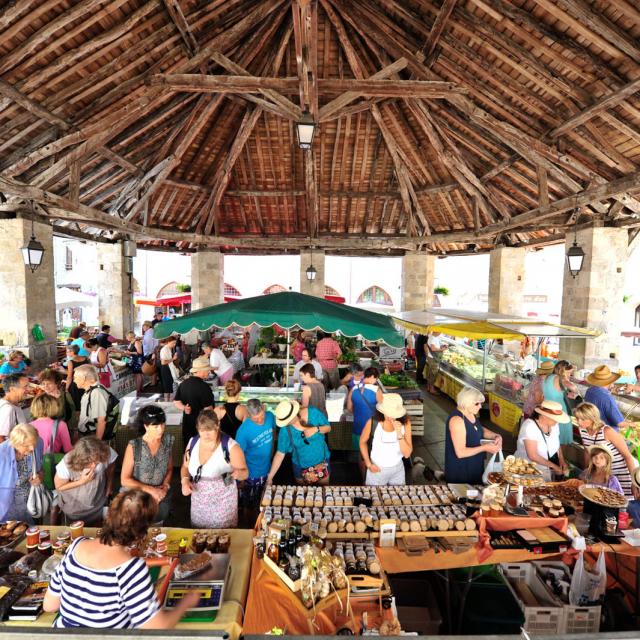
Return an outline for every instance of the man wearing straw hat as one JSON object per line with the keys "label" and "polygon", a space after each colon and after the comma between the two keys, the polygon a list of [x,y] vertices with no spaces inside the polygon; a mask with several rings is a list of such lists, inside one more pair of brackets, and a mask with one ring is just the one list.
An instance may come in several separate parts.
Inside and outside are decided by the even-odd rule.
{"label": "man wearing straw hat", "polygon": [[212,389],[206,382],[211,370],[209,359],[205,356],[194,359],[190,371],[190,376],[180,383],[175,394],[174,405],[183,412],[182,428],[183,446],[186,446],[190,439],[197,435],[196,422],[201,411],[213,407],[215,403]]}
{"label": "man wearing straw hat", "polygon": [[586,381],[591,385],[587,391],[584,398],[585,401],[593,404],[599,409],[602,420],[605,424],[616,429],[635,426],[633,422],[625,420],[611,392],[613,385],[621,376],[621,374],[612,372],[607,365],[599,365],[592,373],[587,376]]}

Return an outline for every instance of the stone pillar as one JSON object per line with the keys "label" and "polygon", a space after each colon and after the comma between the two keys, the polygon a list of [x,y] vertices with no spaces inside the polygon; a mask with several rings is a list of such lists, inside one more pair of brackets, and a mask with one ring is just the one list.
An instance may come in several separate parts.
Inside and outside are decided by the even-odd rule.
{"label": "stone pillar", "polygon": [[[34,234],[45,250],[42,263],[34,273],[24,264],[21,248],[29,242],[31,235],[31,222],[23,219],[0,219],[0,236],[2,240],[3,258],[0,262],[0,308],[4,311],[0,323],[0,339],[5,347],[15,346],[25,353],[32,361],[34,370],[40,369],[56,360],[57,354],[56,342],[57,332],[56,320],[53,242],[52,226],[34,223]],[[35,325],[39,325],[44,335],[44,340],[38,342],[34,337],[32,331]]]}
{"label": "stone pillar", "polygon": [[[309,251],[300,251],[300,292],[304,294],[311,295],[324,298],[325,292],[325,252],[321,250],[313,250],[313,252]],[[316,275],[315,280],[311,281],[307,280],[306,270],[312,263],[316,271]]]}
{"label": "stone pillar", "polygon": [[[563,296],[561,318],[563,324],[602,331],[602,335],[595,339],[568,339],[560,341],[560,357],[569,360],[579,369],[592,369],[601,364],[606,364],[613,368],[617,367],[623,316],[625,272],[628,250],[628,231],[623,228],[590,227],[577,232],[577,241],[585,253],[582,270],[575,279],[570,275],[565,260],[563,280]],[[565,240],[565,253],[573,243],[573,233]]]}
{"label": "stone pillar", "polygon": [[101,325],[106,324],[111,327],[111,334],[117,338],[124,338],[126,332],[134,329],[133,296],[132,259],[124,257],[122,243],[100,243],[96,243],[98,270],[98,290],[99,320]]}
{"label": "stone pillar", "polygon": [[191,255],[191,283],[192,311],[222,303],[224,290],[224,256],[219,250],[206,250],[202,249]]}
{"label": "stone pillar", "polygon": [[490,313],[495,313],[520,316],[523,312],[525,277],[525,248],[497,247],[490,252],[490,270],[489,274],[488,309]]}
{"label": "stone pillar", "polygon": [[402,311],[422,310],[433,306],[434,294],[435,255],[422,252],[406,252],[402,261],[402,284],[401,288],[402,300]]}

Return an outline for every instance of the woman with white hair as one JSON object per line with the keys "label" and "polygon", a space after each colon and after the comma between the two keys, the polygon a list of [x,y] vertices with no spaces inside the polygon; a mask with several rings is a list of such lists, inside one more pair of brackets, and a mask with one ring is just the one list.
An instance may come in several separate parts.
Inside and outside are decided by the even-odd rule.
{"label": "woman with white hair", "polygon": [[[485,458],[486,453],[496,453],[502,449],[502,438],[482,425],[479,420],[478,415],[485,399],[482,393],[473,387],[465,387],[456,395],[457,407],[447,419],[445,435],[445,466],[444,470],[446,481],[452,483],[481,484],[484,470]],[[482,439],[488,439],[493,441],[488,443],[481,443]]]}
{"label": "woman with white hair", "polygon": [[[15,426],[9,435],[8,439],[0,443],[0,520],[19,520],[33,524],[33,519],[27,510],[27,501],[31,485],[41,484],[43,475],[42,468],[44,444],[36,429],[30,424],[22,423]],[[34,478],[33,474],[33,467],[34,463],[36,474]]]}

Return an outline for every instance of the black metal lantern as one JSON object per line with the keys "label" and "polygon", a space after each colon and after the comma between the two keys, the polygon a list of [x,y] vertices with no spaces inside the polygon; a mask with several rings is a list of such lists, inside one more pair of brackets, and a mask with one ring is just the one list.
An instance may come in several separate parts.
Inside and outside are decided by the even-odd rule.
{"label": "black metal lantern", "polygon": [[311,149],[315,132],[316,126],[312,116],[307,109],[302,113],[302,119],[296,123],[296,127],[299,147],[305,150]]}
{"label": "black metal lantern", "polygon": [[313,250],[311,247],[311,251],[310,260],[311,264],[307,267],[306,272],[307,281],[312,282],[315,280],[317,274],[317,270],[316,269],[313,265]]}
{"label": "black metal lantern", "polygon": [[574,280],[580,272],[582,268],[585,256],[585,252],[584,251],[577,242],[577,215],[576,218],[576,227],[574,230],[574,241],[572,246],[568,250],[566,255],[568,268]]}
{"label": "black metal lantern", "polygon": [[21,250],[23,256],[24,264],[29,267],[32,273],[42,264],[42,262],[45,250],[42,244],[36,240],[34,232],[34,224],[32,219],[32,229],[30,241]]}

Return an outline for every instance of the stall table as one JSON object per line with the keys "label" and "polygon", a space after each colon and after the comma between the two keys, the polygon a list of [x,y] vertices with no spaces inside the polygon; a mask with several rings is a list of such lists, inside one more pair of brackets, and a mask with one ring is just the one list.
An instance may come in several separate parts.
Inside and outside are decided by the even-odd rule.
{"label": "stall table", "polygon": [[[224,601],[213,622],[182,622],[177,625],[178,629],[218,631],[227,633],[231,640],[237,640],[242,633],[244,613],[248,587],[250,580],[251,556],[253,547],[252,538],[253,534],[251,530],[230,529],[231,542],[229,551],[231,569],[229,582],[225,585]],[[44,613],[34,622],[10,621],[1,622],[0,627],[51,627],[57,614],[49,613]],[[182,537],[191,538],[193,530],[174,528],[163,528],[162,531],[167,534],[167,540],[170,553],[172,548],[177,548],[177,544]],[[162,566],[157,583],[157,587],[161,584],[168,570],[168,566]],[[60,530],[68,529],[68,527],[44,526],[51,531],[53,539]],[[15,547],[22,552],[26,552],[26,538]],[[92,528],[85,528],[85,534],[89,536],[95,535],[96,529]]]}

